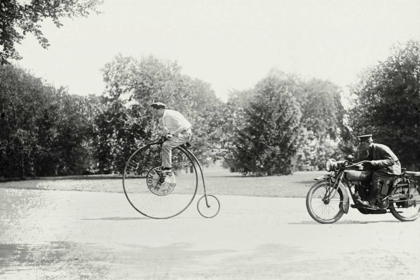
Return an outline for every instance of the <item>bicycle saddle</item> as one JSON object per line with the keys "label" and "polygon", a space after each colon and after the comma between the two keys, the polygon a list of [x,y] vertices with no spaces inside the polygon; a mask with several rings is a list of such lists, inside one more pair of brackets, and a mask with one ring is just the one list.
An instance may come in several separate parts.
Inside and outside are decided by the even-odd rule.
{"label": "bicycle saddle", "polygon": [[181,147],[186,148],[190,148],[191,146],[190,142],[186,142],[185,144],[181,145]]}

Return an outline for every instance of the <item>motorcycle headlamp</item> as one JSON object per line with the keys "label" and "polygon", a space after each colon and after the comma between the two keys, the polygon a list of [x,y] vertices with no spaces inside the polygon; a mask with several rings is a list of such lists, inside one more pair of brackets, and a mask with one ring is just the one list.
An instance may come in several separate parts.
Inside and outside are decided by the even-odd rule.
{"label": "motorcycle headlamp", "polygon": [[327,159],[326,166],[326,170],[329,172],[335,170],[338,166],[337,162],[335,162],[337,161],[333,159],[329,159],[328,161]]}

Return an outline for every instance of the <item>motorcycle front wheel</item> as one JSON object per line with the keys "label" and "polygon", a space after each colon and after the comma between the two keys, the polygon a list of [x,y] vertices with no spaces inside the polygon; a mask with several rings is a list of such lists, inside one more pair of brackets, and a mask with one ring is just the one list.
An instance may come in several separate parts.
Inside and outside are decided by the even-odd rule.
{"label": "motorcycle front wheel", "polygon": [[342,207],[344,195],[340,189],[336,191],[334,190],[332,185],[327,181],[321,181],[314,185],[309,191],[306,198],[306,207],[309,214],[316,222],[323,224],[329,224],[334,223],[342,217],[344,213]]}

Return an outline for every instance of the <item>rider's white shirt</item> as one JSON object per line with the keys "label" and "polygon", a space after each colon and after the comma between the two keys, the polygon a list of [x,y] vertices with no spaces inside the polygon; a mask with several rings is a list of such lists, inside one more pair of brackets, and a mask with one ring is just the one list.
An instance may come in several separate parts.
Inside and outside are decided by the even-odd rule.
{"label": "rider's white shirt", "polygon": [[166,109],[165,108],[162,118],[163,125],[169,133],[174,134],[188,129],[191,128],[191,123],[180,113],[174,110]]}

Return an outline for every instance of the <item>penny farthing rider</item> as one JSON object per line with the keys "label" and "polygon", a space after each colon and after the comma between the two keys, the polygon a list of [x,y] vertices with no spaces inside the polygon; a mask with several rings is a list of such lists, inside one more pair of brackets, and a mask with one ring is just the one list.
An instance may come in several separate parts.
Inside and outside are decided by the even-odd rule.
{"label": "penny farthing rider", "polygon": [[184,144],[190,141],[192,134],[191,127],[191,123],[179,112],[169,108],[166,104],[159,102],[155,102],[151,104],[154,115],[160,118],[162,123],[163,129],[162,133],[166,140],[162,145],[161,153],[162,169],[162,173],[166,176],[165,181],[170,180],[168,175],[172,175],[172,149],[179,146]]}

